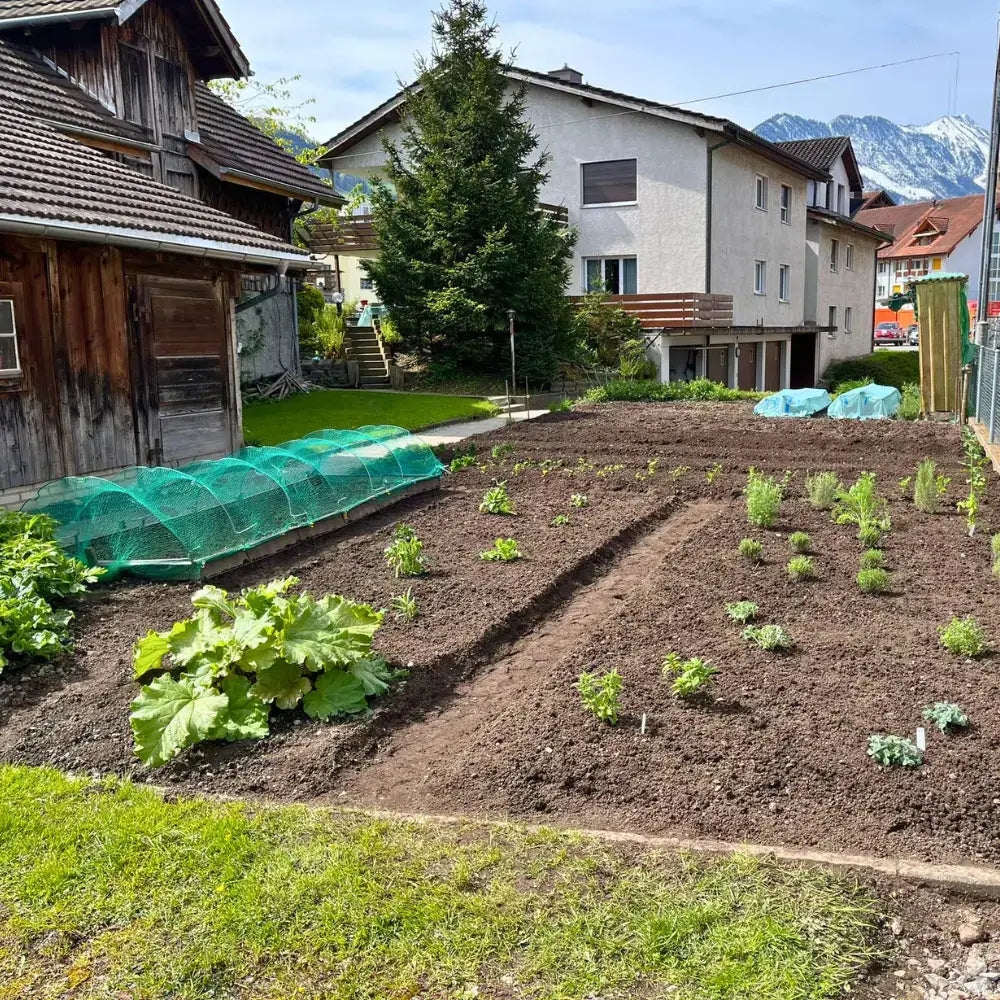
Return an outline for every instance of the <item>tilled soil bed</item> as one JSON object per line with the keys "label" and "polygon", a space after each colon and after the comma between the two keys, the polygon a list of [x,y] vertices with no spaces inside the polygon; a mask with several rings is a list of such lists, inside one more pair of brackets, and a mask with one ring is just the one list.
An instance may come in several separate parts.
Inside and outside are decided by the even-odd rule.
{"label": "tilled soil bed", "polygon": [[[435,569],[412,585],[422,616],[410,626],[389,617],[377,643],[385,656],[411,668],[411,678],[366,720],[326,727],[286,714],[266,742],[197,749],[149,779],[207,791],[372,805],[409,811],[508,815],[569,825],[711,837],[938,860],[1000,860],[1000,736],[997,661],[992,654],[972,662],[953,657],[938,645],[937,627],[954,616],[973,615],[1000,644],[1000,613],[988,537],[1000,524],[993,475],[978,534],[970,540],[953,504],[964,492],[959,431],[949,425],[757,420],[744,405],[618,405],[574,411],[498,432],[476,442],[482,455],[500,441],[515,445],[512,457],[449,477],[441,493],[413,499],[333,538],[291,551],[221,582],[230,589],[293,573],[314,593],[339,592],[383,606],[404,588],[387,570],[381,554],[394,524],[405,519],[424,540]],[[126,706],[137,690],[130,677],[128,648],[139,635],[186,615],[190,588],[141,585],[99,590],[80,607],[78,653],[52,668],[8,671],[1,681],[0,760],[147,776],[132,760]],[[834,469],[846,482],[873,470],[892,506],[893,530],[885,550],[894,588],[887,597],[862,596],[854,581],[860,547],[850,527],[838,527],[803,499],[805,471]],[[914,734],[924,707],[938,700],[958,701],[973,721],[969,730],[948,738],[929,728],[926,764],[914,770],[882,770],[865,754],[870,733]],[[749,465],[793,474],[779,525],[766,533],[747,525],[741,493]],[[723,612],[725,603],[743,598],[760,604],[762,620],[786,626],[797,645],[784,656],[750,650]],[[615,728],[585,714],[573,685],[581,672],[615,667],[624,676],[624,716]],[[706,658],[720,669],[709,697],[679,704],[659,673],[669,651]],[[953,481],[940,515],[919,514],[897,486],[927,456]],[[785,573],[791,531],[809,532],[819,578],[794,584]],[[506,478],[520,513],[510,520],[476,513],[479,499],[494,478]],[[528,559],[512,565],[485,565],[477,555],[498,536],[516,536]],[[736,545],[749,534],[763,541],[766,562],[755,568],[738,557]],[[514,473],[514,462],[563,461],[545,476],[537,465]],[[578,511],[567,506],[571,493],[587,494],[591,506]],[[571,525],[551,527],[556,513],[570,513]]]}

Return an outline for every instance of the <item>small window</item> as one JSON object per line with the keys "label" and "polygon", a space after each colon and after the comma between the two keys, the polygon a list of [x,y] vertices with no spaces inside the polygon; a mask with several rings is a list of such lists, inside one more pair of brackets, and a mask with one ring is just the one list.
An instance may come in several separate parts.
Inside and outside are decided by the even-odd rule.
{"label": "small window", "polygon": [[373,279],[369,277],[362,277],[360,280],[360,290],[373,290],[374,286],[373,283]]}
{"label": "small window", "polygon": [[830,306],[828,316],[828,325],[832,331],[837,328],[837,321],[838,311],[836,306]]}
{"label": "small window", "polygon": [[847,270],[854,271],[854,252],[855,248],[853,244],[846,244],[846,252],[845,265]]}
{"label": "small window", "polygon": [[586,285],[587,292],[602,290],[610,295],[637,295],[637,258],[633,257],[622,258],[610,257],[608,258],[590,258],[584,260]]}
{"label": "small window", "polygon": [[787,185],[781,185],[780,206],[780,218],[782,223],[787,224],[791,224],[792,189]]}
{"label": "small window", "polygon": [[852,331],[853,321],[853,307],[845,307],[844,316],[844,332],[849,335]]}
{"label": "small window", "polygon": [[756,260],[754,266],[754,294],[763,296],[766,295],[766,261]]}
{"label": "small window", "polygon": [[637,159],[632,159],[586,163],[582,165],[583,206],[599,205],[629,204],[637,202]]}
{"label": "small window", "polygon": [[840,214],[845,214],[845,185],[838,185],[837,190],[837,212]]}
{"label": "small window", "polygon": [[20,373],[20,365],[15,318],[14,303],[11,299],[0,299],[0,375],[11,375]]}
{"label": "small window", "polygon": [[839,270],[839,249],[840,245],[838,240],[831,240],[830,257],[830,272],[836,272]]}
{"label": "small window", "polygon": [[878,262],[878,271],[879,275],[887,275],[889,266],[887,262]]}
{"label": "small window", "polygon": [[790,265],[784,264],[779,266],[779,302],[790,302]]}
{"label": "small window", "polygon": [[767,211],[768,207],[768,177],[758,174],[755,178],[755,206],[758,210]]}

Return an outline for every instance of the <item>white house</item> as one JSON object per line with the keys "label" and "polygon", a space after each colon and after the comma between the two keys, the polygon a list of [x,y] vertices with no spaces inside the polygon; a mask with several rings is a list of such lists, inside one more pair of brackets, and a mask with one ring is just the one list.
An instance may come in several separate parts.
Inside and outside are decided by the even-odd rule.
{"label": "white house", "polygon": [[[807,245],[816,191],[834,190],[829,222],[849,221],[850,187],[838,214],[838,185],[848,186],[846,177],[754,134],[729,121],[584,84],[581,74],[567,67],[547,75],[514,67],[507,70],[512,83],[527,88],[526,114],[551,158],[541,201],[561,209],[578,234],[576,267],[567,294],[578,295],[599,282],[612,294],[638,297],[622,304],[646,316],[646,326],[660,330],[658,353],[661,379],[687,379],[702,373],[748,389],[813,384],[831,355],[825,333],[831,313],[818,309],[834,292],[807,285],[818,280],[808,265]],[[381,136],[398,140],[405,89],[330,140],[322,165],[356,174],[376,174],[386,167]],[[861,282],[871,273],[865,300],[872,296],[876,236],[857,230],[852,267],[843,280]],[[871,315],[857,318],[857,332],[843,337],[844,350],[863,355],[871,348]],[[854,309],[853,291],[841,295],[846,308]],[[833,324],[838,334],[844,318],[839,311]],[[674,296],[667,305],[648,296]],[[677,319],[654,318],[665,310]]]}

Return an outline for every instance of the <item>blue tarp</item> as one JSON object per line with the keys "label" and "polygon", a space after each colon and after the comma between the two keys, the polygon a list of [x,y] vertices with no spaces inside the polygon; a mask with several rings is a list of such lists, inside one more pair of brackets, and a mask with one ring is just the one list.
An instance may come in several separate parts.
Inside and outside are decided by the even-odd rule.
{"label": "blue tarp", "polygon": [[786,389],[775,393],[760,401],[754,409],[755,415],[769,417],[810,417],[822,412],[831,404],[832,397],[826,390],[814,388],[795,389]]}
{"label": "blue tarp", "polygon": [[891,419],[896,413],[902,401],[901,392],[894,387],[873,384],[848,391],[838,396],[830,406],[828,414],[831,418],[864,420],[875,419]]}

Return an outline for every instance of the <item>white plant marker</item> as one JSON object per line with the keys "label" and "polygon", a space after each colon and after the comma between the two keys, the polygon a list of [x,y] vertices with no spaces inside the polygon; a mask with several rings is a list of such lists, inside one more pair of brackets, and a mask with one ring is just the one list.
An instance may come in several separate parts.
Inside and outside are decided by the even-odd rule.
{"label": "white plant marker", "polygon": [[644,712],[641,719],[641,735],[645,735],[646,731],[647,716]]}
{"label": "white plant marker", "polygon": [[916,744],[918,749],[923,753],[926,749],[926,729],[923,727],[918,727],[916,731]]}

